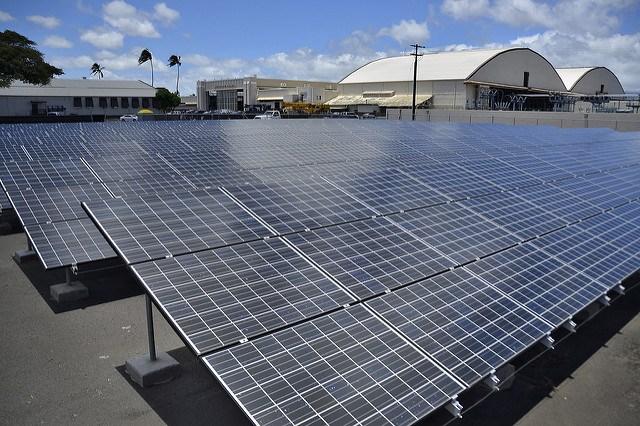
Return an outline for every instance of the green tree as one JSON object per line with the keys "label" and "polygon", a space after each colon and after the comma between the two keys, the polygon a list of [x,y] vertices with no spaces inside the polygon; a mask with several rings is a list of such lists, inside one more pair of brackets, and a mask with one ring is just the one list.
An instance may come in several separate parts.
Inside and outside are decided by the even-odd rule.
{"label": "green tree", "polygon": [[168,89],[164,88],[159,88],[156,92],[155,98],[157,103],[159,107],[163,112],[167,112],[172,110],[180,104],[180,98],[176,93],[171,93]]}
{"label": "green tree", "polygon": [[170,55],[168,63],[169,67],[172,67],[177,65],[177,71],[176,90],[176,94],[180,95],[179,94],[179,83],[180,71],[181,61],[181,57],[176,55]]}
{"label": "green tree", "polygon": [[27,83],[41,85],[48,84],[53,77],[64,73],[63,70],[46,63],[43,58],[43,54],[35,48],[36,44],[32,41],[18,33],[10,30],[6,30],[0,33],[0,87],[8,87],[13,81],[18,80]]}
{"label": "green tree", "polygon": [[142,65],[143,63],[150,62],[151,68],[151,86],[154,86],[154,79],[153,62],[153,58],[151,53],[149,49],[146,48],[141,51],[138,61],[138,65]]}
{"label": "green tree", "polygon": [[103,73],[104,67],[103,67],[97,63],[94,63],[91,67],[91,75],[95,75],[96,76],[100,79],[103,78],[104,74]]}

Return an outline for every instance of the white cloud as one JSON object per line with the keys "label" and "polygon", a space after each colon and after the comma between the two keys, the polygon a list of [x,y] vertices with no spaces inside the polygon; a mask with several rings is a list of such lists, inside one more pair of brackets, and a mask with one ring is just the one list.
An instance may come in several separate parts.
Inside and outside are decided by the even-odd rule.
{"label": "white cloud", "polygon": [[159,20],[165,24],[170,24],[177,20],[180,16],[180,13],[176,10],[169,8],[164,1],[155,5],[154,8],[155,13],[154,14],[155,19]]}
{"label": "white cloud", "polygon": [[58,27],[61,23],[59,19],[55,17],[51,16],[32,15],[25,18],[29,21],[36,24],[48,29],[52,29]]}
{"label": "white cloud", "polygon": [[114,49],[122,47],[124,38],[122,34],[116,31],[101,29],[96,30],[87,30],[81,34],[80,39],[95,46],[96,47],[106,49]]}
{"label": "white cloud", "polygon": [[426,42],[430,35],[428,27],[426,22],[417,22],[413,19],[408,20],[401,20],[399,23],[380,29],[378,33],[379,36],[387,36],[395,39],[398,43],[403,44],[419,42]]}
{"label": "white cloud", "polygon": [[14,20],[14,17],[10,14],[6,12],[0,10],[0,22],[6,22]]}
{"label": "white cloud", "polygon": [[619,19],[614,14],[633,4],[637,0],[560,0],[554,4],[547,2],[528,0],[461,0],[445,0],[442,5],[442,12],[456,19],[467,20],[482,17],[488,18],[515,27],[535,27],[566,31],[570,29],[575,32],[588,33],[602,35],[609,34],[619,26]]}
{"label": "white cloud", "polygon": [[54,35],[52,35],[45,38],[43,42],[44,46],[55,48],[70,48],[74,45],[70,41],[63,37]]}
{"label": "white cloud", "polygon": [[600,66],[605,66],[614,72],[619,78],[626,91],[635,92],[640,91],[640,63],[636,58],[640,57],[640,33],[628,34],[614,34],[601,37],[589,34],[564,33],[557,31],[548,31],[524,37],[520,37],[510,42],[511,44],[529,47],[545,56],[555,67]]}
{"label": "white cloud", "polygon": [[442,10],[444,13],[457,19],[466,19],[481,16],[487,12],[488,12],[489,0],[445,0],[442,4]]}
{"label": "white cloud", "polygon": [[103,18],[108,24],[127,35],[154,38],[160,37],[159,33],[144,12],[138,10],[133,6],[122,0],[115,0],[108,3],[103,6]]}
{"label": "white cloud", "polygon": [[310,49],[298,49],[291,52],[280,52],[258,59],[257,63],[263,74],[268,76],[298,79],[305,79],[337,82],[354,69],[374,59],[385,56],[385,52],[375,52],[363,55],[357,55],[349,53],[329,54],[316,52]]}

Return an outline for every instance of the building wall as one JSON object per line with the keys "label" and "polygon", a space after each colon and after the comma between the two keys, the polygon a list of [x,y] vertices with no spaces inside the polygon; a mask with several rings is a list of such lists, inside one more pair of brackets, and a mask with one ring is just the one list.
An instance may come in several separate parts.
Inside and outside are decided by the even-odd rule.
{"label": "building wall", "polygon": [[[94,105],[93,107],[86,107],[86,97],[81,97],[81,107],[74,107],[74,97],[58,96],[0,96],[0,115],[9,116],[27,116],[32,115],[32,102],[45,102],[44,108],[49,107],[65,107],[64,115],[90,115],[95,114],[116,115],[133,114],[143,107],[142,99],[138,97],[140,105],[136,108],[132,107],[131,97],[127,97],[129,105],[128,108],[121,108],[121,97],[117,97],[118,108],[111,108],[110,98],[106,98],[107,102],[107,108],[100,107],[99,101],[99,97],[92,97]],[[152,98],[146,98],[148,101],[148,108],[151,108]]]}
{"label": "building wall", "polygon": [[[442,110],[416,110],[416,121],[422,121],[472,123],[480,123],[510,125],[536,125],[553,126],[565,128],[609,128],[619,131],[631,131],[636,132],[640,131],[640,114],[616,113],[587,113],[553,112],[509,111],[486,111],[472,110],[464,111]],[[394,120],[411,120],[411,109],[394,109],[387,111],[387,119]]]}
{"label": "building wall", "polygon": [[600,93],[601,89],[601,85],[604,85],[604,93],[611,94],[625,94],[624,90],[617,78],[612,72],[605,68],[597,68],[588,72],[577,82],[571,92],[587,95],[594,95]]}
{"label": "building wall", "polygon": [[[430,104],[432,108],[447,108],[464,109],[468,103],[473,101],[474,91],[468,88],[462,80],[442,80],[438,81],[418,81],[416,87],[417,94],[424,95],[432,95],[433,97]],[[392,91],[397,95],[411,95],[413,92],[413,84],[410,80],[409,82],[392,82],[370,83],[339,84],[338,94],[348,96],[358,96],[365,92]],[[470,100],[468,96],[472,96]]]}
{"label": "building wall", "polygon": [[[321,82],[297,80],[275,79],[268,79],[252,76],[252,77],[207,81],[197,81],[197,87],[198,109],[203,110],[214,109],[209,103],[209,93],[225,90],[232,90],[241,91],[243,104],[246,105],[255,105],[259,104],[256,98],[264,96],[261,94],[264,90],[266,96],[279,89],[285,92],[287,97],[292,93],[298,93],[303,92],[312,94],[308,97],[305,97],[305,101],[318,104],[337,96],[337,84],[329,82]],[[227,109],[235,110],[236,108],[224,107]],[[223,108],[218,105],[218,109]]]}

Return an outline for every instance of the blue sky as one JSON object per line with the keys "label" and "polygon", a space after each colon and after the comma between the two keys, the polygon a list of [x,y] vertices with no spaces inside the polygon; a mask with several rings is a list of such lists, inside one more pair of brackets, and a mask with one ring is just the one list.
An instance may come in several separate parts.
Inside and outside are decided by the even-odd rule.
{"label": "blue sky", "polygon": [[377,57],[402,54],[411,42],[418,41],[434,50],[443,50],[520,45],[530,47],[544,55],[556,66],[607,66],[619,76],[627,91],[640,91],[640,0],[569,0],[547,1],[522,0],[364,1],[326,1],[320,2],[282,1],[265,2],[184,0],[96,1],[85,0],[13,1],[1,0],[0,5],[0,26],[20,32],[38,43],[47,60],[63,68],[67,77],[87,76],[92,63],[97,62],[105,67],[105,78],[133,78],[150,81],[148,65],[137,66],[137,54],[145,46],[153,52],[156,62],[156,86],[175,87],[175,70],[165,66],[170,54],[182,55],[181,94],[194,92],[196,80],[251,75],[337,81],[353,69]]}

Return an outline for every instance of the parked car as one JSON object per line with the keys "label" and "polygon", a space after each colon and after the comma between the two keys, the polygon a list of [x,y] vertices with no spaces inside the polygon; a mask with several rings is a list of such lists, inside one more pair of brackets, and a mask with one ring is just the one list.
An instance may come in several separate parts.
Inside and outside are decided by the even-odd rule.
{"label": "parked car", "polygon": [[266,111],[265,113],[258,115],[255,116],[254,119],[281,119],[281,116],[279,111],[275,110],[269,110],[271,111]]}
{"label": "parked car", "polygon": [[49,111],[47,114],[47,116],[62,116],[65,114],[61,111]]}
{"label": "parked car", "polygon": [[377,117],[374,114],[370,113],[366,113],[362,115],[361,119],[374,119]]}
{"label": "parked car", "polygon": [[335,112],[331,114],[332,119],[333,118],[350,119],[358,119],[360,118],[356,113],[352,112]]}
{"label": "parked car", "polygon": [[137,122],[138,120],[138,116],[136,115],[131,114],[127,114],[120,117],[120,121],[125,122]]}

